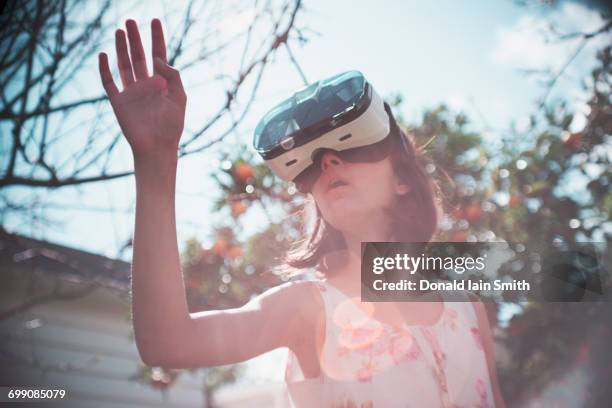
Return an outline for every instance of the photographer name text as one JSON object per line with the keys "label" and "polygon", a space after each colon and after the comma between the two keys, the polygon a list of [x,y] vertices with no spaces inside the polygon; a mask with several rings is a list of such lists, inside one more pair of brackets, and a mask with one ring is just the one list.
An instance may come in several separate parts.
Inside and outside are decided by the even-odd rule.
{"label": "photographer name text", "polygon": [[425,279],[421,279],[417,282],[412,280],[402,280],[394,282],[386,282],[382,280],[373,280],[373,289],[377,291],[425,291],[432,290],[455,291],[461,291],[465,290],[474,291],[529,291],[531,286],[526,280],[517,280],[505,282],[498,279],[491,282],[483,281],[460,280],[450,281],[433,282]]}

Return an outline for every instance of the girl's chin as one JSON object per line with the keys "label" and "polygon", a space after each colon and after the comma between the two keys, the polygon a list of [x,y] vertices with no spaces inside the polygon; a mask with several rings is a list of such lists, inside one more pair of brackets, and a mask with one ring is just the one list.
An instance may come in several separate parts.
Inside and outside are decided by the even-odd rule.
{"label": "girl's chin", "polygon": [[368,222],[371,218],[371,214],[364,210],[364,208],[358,206],[353,202],[348,204],[338,203],[335,205],[330,206],[328,219],[333,220],[332,225],[337,225],[347,228],[336,228],[342,230],[350,230],[358,222]]}
{"label": "girl's chin", "polygon": [[328,203],[328,211],[331,212],[333,217],[337,217],[344,218],[350,216],[355,216],[364,213],[363,209],[361,207],[358,201],[340,198]]}

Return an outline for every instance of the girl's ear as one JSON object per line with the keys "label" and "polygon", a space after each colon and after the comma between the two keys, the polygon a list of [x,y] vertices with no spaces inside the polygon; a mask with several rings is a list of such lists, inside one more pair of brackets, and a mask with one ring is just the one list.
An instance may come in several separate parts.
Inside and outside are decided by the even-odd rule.
{"label": "girl's ear", "polygon": [[398,180],[396,182],[395,188],[396,194],[400,195],[404,195],[410,192],[410,187],[406,184]]}

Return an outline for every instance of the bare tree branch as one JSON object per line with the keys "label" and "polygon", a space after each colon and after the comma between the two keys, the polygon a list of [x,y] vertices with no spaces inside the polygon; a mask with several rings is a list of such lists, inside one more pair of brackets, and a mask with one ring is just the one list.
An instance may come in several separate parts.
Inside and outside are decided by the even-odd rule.
{"label": "bare tree branch", "polygon": [[[0,73],[0,123],[12,129],[10,149],[0,171],[0,188],[14,185],[55,188],[115,179],[132,175],[133,171],[118,168],[113,153],[122,137],[114,131],[118,127],[113,121],[112,128],[106,129],[100,120],[110,108],[104,95],[87,95],[78,89],[76,99],[74,89],[64,90],[67,84],[74,88],[85,61],[100,50],[100,45],[110,28],[102,24],[112,5],[112,0],[100,4],[91,18],[83,22],[80,15],[76,21],[76,0],[43,0],[36,2],[15,3],[13,15],[0,40],[0,66],[8,68]],[[237,75],[225,74],[220,80],[234,78],[219,109],[200,129],[184,136],[178,153],[180,157],[201,152],[214,143],[196,146],[197,140],[223,118],[230,113],[243,89],[249,87],[247,103],[227,129],[221,132],[217,142],[234,130],[247,114],[257,91],[266,65],[280,46],[285,45],[289,53],[290,32],[297,31],[297,39],[304,40],[301,29],[295,26],[296,15],[301,8],[301,0],[286,0],[272,12],[274,5],[254,3],[259,10],[244,31],[212,47],[205,46],[210,37],[194,39],[193,33],[199,30],[205,8],[216,14],[225,3],[215,3],[191,0],[184,10],[179,28],[169,45],[170,64],[177,64],[181,59],[180,70],[195,69],[213,55],[222,52],[245,36],[244,46]],[[268,39],[255,39],[253,26],[270,17],[272,29]],[[64,143],[76,132],[86,135],[77,145]],[[302,78],[306,77],[292,55],[292,62]],[[214,22],[215,14],[209,14],[206,19]],[[201,52],[194,52],[193,44],[200,46]],[[253,44],[259,44],[258,50],[251,50]],[[73,127],[72,123],[81,123],[80,127]],[[56,155],[58,148],[63,155]],[[232,14],[237,11],[229,7]],[[101,114],[98,107],[104,108]]]}
{"label": "bare tree branch", "polygon": [[305,85],[308,85],[309,83],[303,71],[299,65],[299,64],[293,54],[288,44],[288,43],[285,42],[285,47],[287,51],[292,62],[298,71]]}
{"label": "bare tree branch", "polygon": [[[262,57],[252,62],[244,71],[240,72],[232,90],[226,91],[226,99],[225,103],[207,124],[198,131],[195,132],[186,142],[182,143],[179,149],[181,156],[203,150],[203,148],[198,148],[187,153],[186,148],[209,129],[229,110],[231,105],[237,94],[240,87],[248,76],[257,65],[262,65],[262,70],[259,76],[260,78],[264,67],[267,62],[269,57],[277,48],[286,43],[290,31],[292,30],[298,10],[300,9],[301,1],[297,0],[291,13],[290,20],[285,29],[280,34],[277,30],[281,22],[277,22],[273,31],[274,35],[273,40],[266,52]],[[228,131],[224,132],[222,137],[218,137],[215,141],[205,144],[207,148],[218,142],[236,126],[232,126]],[[289,3],[286,3],[285,8],[287,8]],[[255,87],[259,84],[257,80]]]}
{"label": "bare tree branch", "polygon": [[600,28],[594,31],[586,33],[584,32],[577,32],[560,35],[556,40],[563,41],[573,39],[577,37],[580,37],[587,40],[609,31],[612,30],[612,20],[609,21]]}
{"label": "bare tree branch", "polygon": [[[540,100],[538,108],[540,110],[545,108],[547,100],[559,79],[563,76],[568,68],[580,53],[593,38],[606,33],[612,30],[612,19],[609,19],[606,23],[599,28],[591,32],[577,32],[563,35],[557,34],[556,41],[564,41],[579,38],[580,41],[573,53],[569,56],[561,68],[554,74],[549,72],[550,77],[546,82],[546,88],[544,93]],[[541,73],[541,71],[530,72],[526,71],[526,73]]]}
{"label": "bare tree branch", "polygon": [[543,109],[549,96],[558,80],[564,73],[568,67],[585,47],[589,40],[589,38],[584,37],[574,51],[567,60],[564,64],[553,77],[548,80],[547,87],[546,91],[542,97],[539,105],[539,109]]}

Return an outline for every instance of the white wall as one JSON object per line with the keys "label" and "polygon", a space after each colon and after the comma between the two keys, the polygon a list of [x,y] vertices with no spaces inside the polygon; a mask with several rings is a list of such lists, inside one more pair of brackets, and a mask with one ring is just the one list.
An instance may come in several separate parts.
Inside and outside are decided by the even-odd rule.
{"label": "white wall", "polygon": [[[138,370],[140,359],[134,342],[130,337],[131,324],[129,320],[127,300],[111,290],[99,289],[97,291],[81,299],[48,303],[32,308],[17,318],[0,321],[0,330],[2,354],[0,358],[4,375],[15,381],[27,381],[31,386],[48,385],[66,389],[68,398],[61,407],[149,407],[153,406],[176,407],[202,407],[204,403],[202,371],[193,376],[188,372],[182,373],[166,394],[133,380]],[[18,279],[6,279],[5,271],[0,271],[3,275],[0,287],[0,310],[24,301],[25,283]]]}

